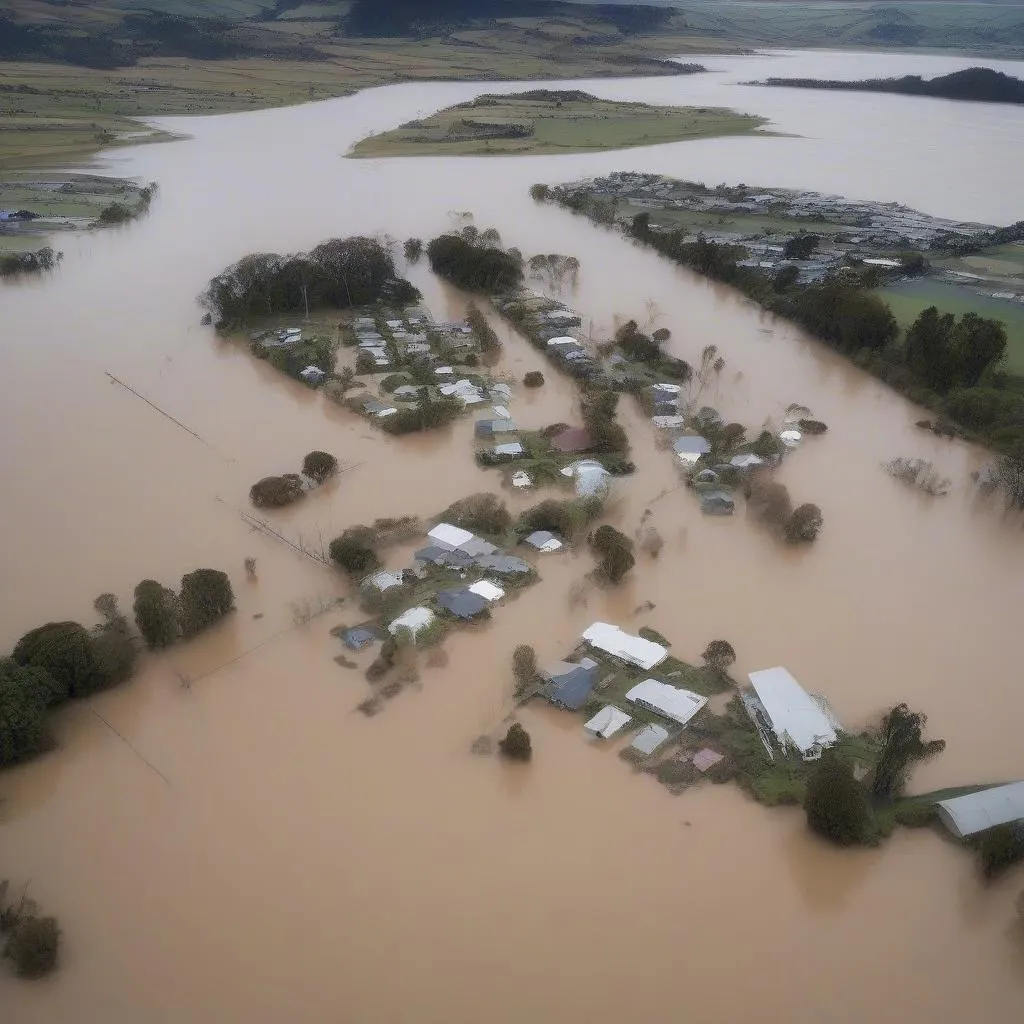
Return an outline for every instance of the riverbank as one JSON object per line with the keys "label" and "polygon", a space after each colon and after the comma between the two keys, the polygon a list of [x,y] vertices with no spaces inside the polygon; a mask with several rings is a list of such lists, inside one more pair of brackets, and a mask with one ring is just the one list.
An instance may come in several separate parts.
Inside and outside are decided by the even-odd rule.
{"label": "riverbank", "polygon": [[728,110],[686,107],[666,107],[602,100],[581,91],[535,90],[506,96],[486,94],[357,143],[349,155],[357,157],[436,155],[544,155],[617,149],[755,132],[767,120]]}

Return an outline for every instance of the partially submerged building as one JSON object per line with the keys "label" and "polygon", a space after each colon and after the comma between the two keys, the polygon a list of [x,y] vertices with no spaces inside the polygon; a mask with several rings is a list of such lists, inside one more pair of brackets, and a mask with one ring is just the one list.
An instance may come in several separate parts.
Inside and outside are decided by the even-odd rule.
{"label": "partially submerged building", "polygon": [[676,722],[681,725],[686,725],[707,703],[707,698],[692,692],[655,679],[646,679],[630,689],[625,695],[626,699]]}
{"label": "partially submerged building", "polygon": [[471,620],[488,609],[489,601],[481,595],[472,591],[467,587],[460,587],[442,591],[437,594],[436,599],[438,605],[457,618],[464,620]]}
{"label": "partially submerged building", "polygon": [[582,639],[593,647],[622,661],[648,671],[664,661],[668,654],[667,648],[645,638],[628,634],[615,625],[596,621],[582,633]]}
{"label": "partially submerged building", "polygon": [[669,737],[668,729],[663,726],[653,723],[648,725],[638,733],[629,748],[643,755],[649,755],[655,752]]}
{"label": "partially submerged building", "polygon": [[536,531],[525,537],[523,543],[528,545],[543,553],[550,553],[559,550],[563,547],[562,541],[549,531]]}
{"label": "partially submerged building", "polygon": [[582,658],[579,663],[561,661],[540,671],[540,675],[546,681],[540,692],[542,696],[554,705],[576,712],[586,703],[597,680],[599,666],[597,662],[588,658]]}
{"label": "partially submerged building", "polygon": [[388,629],[392,635],[397,636],[404,630],[408,630],[414,638],[421,631],[432,624],[435,620],[434,613],[428,608],[421,606],[416,606],[406,610],[389,624]]}
{"label": "partially submerged building", "polygon": [[673,442],[672,447],[677,458],[683,465],[689,467],[698,462],[701,457],[711,451],[711,445],[709,441],[700,435],[688,434],[676,438]]}
{"label": "partially submerged building", "polygon": [[603,739],[608,739],[632,721],[631,716],[611,705],[606,705],[584,724],[584,729],[593,736]]}
{"label": "partially submerged building", "polygon": [[749,673],[749,679],[767,723],[782,749],[794,747],[804,760],[817,760],[824,751],[838,742],[839,725],[824,699],[809,695],[783,666]]}
{"label": "partially submerged building", "polygon": [[1019,781],[940,801],[937,805],[940,821],[958,838],[963,839],[997,826],[1024,820],[1024,781]]}

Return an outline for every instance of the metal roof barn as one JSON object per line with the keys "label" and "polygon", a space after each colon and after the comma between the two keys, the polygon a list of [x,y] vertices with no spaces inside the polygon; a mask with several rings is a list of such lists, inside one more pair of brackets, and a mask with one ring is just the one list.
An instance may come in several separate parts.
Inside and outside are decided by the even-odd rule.
{"label": "metal roof barn", "polygon": [[626,699],[631,701],[684,725],[688,723],[707,703],[707,698],[687,690],[678,688],[655,679],[647,679],[630,689],[625,695]]}
{"label": "metal roof barn", "polygon": [[664,660],[669,652],[661,645],[637,636],[629,635],[615,625],[596,621],[582,633],[582,639],[598,649],[645,670],[649,670]]}
{"label": "metal roof barn", "polygon": [[834,721],[814,698],[808,694],[783,666],[749,673],[750,682],[767,715],[778,742],[784,747],[788,744],[795,746],[805,761],[817,759],[825,749],[834,745],[838,739]]}
{"label": "metal roof barn", "polygon": [[1003,824],[1024,819],[1024,780],[937,802],[939,817],[956,837],[964,838]]}

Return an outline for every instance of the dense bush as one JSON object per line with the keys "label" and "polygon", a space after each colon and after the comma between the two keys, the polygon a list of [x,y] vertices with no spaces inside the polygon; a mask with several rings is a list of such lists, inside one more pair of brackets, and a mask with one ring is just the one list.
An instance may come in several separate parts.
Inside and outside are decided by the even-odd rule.
{"label": "dense bush", "polygon": [[760,474],[749,481],[748,506],[751,512],[760,522],[779,530],[784,529],[791,515],[792,507],[788,489],[783,485]]}
{"label": "dense bush", "polygon": [[181,633],[179,604],[176,594],[170,589],[153,580],[143,580],[136,586],[134,594],[134,616],[136,625],[149,648],[157,649],[168,646],[176,642]]}
{"label": "dense bush", "polygon": [[13,661],[22,666],[30,666],[44,670],[53,679],[55,686],[50,703],[58,703],[71,697],[85,697],[107,685],[97,661],[90,633],[80,623],[64,621],[50,623],[27,632],[18,642],[12,653]]}
{"label": "dense bush", "polygon": [[734,648],[728,641],[720,640],[712,640],[707,646],[702,656],[704,661],[707,666],[719,672],[726,673],[735,662],[736,656]]}
{"label": "dense bush", "polygon": [[543,372],[535,370],[526,372],[523,378],[523,385],[529,388],[536,388],[542,386],[545,382]]}
{"label": "dense bush", "polygon": [[633,543],[629,538],[608,524],[598,527],[591,539],[591,546],[595,552],[601,556],[597,571],[600,576],[613,584],[618,583],[629,570],[634,566]]}
{"label": "dense bush", "polygon": [[462,415],[464,408],[462,401],[454,397],[431,398],[429,393],[424,393],[422,401],[415,407],[399,409],[394,413],[378,421],[381,428],[389,434],[399,435],[431,429],[447,425]]}
{"label": "dense bush", "polygon": [[467,308],[466,315],[466,322],[472,329],[480,345],[482,352],[495,352],[501,349],[501,343],[496,333],[480,309],[475,303],[470,303]]}
{"label": "dense bush", "polygon": [[530,737],[521,724],[513,723],[509,728],[505,736],[499,743],[499,747],[503,755],[511,760],[528,761],[532,758],[532,747]]}
{"label": "dense bush", "polygon": [[853,775],[852,768],[832,751],[826,751],[808,782],[804,806],[808,824],[818,834],[840,845],[853,845],[865,842],[871,834],[871,813],[865,794]]}
{"label": "dense bush", "polygon": [[784,532],[786,540],[792,543],[804,543],[813,542],[817,537],[823,523],[823,518],[820,508],[812,503],[804,503],[794,510],[785,523]]}
{"label": "dense bush", "polygon": [[420,259],[423,251],[423,244],[421,239],[417,238],[410,238],[405,241],[403,248],[405,257],[409,262],[414,263]]}
{"label": "dense bush", "polygon": [[305,455],[302,466],[302,473],[320,485],[338,471],[338,459],[328,452],[314,450]]}
{"label": "dense bush", "polygon": [[517,532],[523,535],[539,530],[547,530],[567,539],[573,539],[600,513],[602,505],[597,497],[571,500],[546,499],[522,512],[517,520]]}
{"label": "dense bush", "polygon": [[55,918],[26,914],[19,917],[11,929],[4,948],[4,956],[12,961],[16,973],[22,978],[35,978],[43,976],[56,966],[59,945],[60,931]]}
{"label": "dense bush", "polygon": [[285,506],[299,499],[305,493],[301,477],[297,474],[286,474],[282,476],[272,476],[261,479],[250,488],[250,501],[254,506],[259,508],[268,507],[272,508]]}
{"label": "dense bush", "polygon": [[37,668],[19,666],[11,659],[0,659],[0,767],[8,766],[35,755],[44,747],[46,736],[45,721],[49,696],[56,685],[46,673]]}
{"label": "dense bush", "polygon": [[538,670],[535,650],[532,646],[523,644],[517,646],[513,652],[513,671],[515,679],[515,692],[517,697],[528,691],[536,682],[538,678]]}
{"label": "dense bush", "polygon": [[207,628],[234,609],[234,596],[229,579],[224,572],[202,567],[182,577],[179,600],[181,613],[181,628],[184,636],[192,636]]}
{"label": "dense bush", "polygon": [[521,259],[499,248],[484,244],[476,244],[476,239],[467,239],[461,235],[449,234],[434,238],[426,249],[433,271],[466,291],[497,293],[513,290],[521,284],[523,275]]}
{"label": "dense bush", "polygon": [[374,548],[375,534],[366,527],[352,527],[347,529],[338,537],[331,541],[329,548],[330,558],[352,575],[364,575],[375,571],[381,564]]}
{"label": "dense bush", "polygon": [[441,514],[440,519],[470,531],[496,535],[505,533],[511,526],[511,515],[503,501],[494,494],[484,492],[471,495],[456,501]]}

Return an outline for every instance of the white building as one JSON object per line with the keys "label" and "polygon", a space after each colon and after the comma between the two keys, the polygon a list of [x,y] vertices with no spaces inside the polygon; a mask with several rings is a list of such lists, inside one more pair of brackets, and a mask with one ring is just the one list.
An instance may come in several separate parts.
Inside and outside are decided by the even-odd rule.
{"label": "white building", "polygon": [[593,736],[606,740],[619,731],[632,720],[630,715],[611,705],[607,705],[583,725],[584,729]]}
{"label": "white building", "polygon": [[782,748],[791,745],[797,749],[804,760],[814,760],[820,757],[823,751],[838,742],[837,723],[827,709],[825,702],[808,694],[784,667],[777,667],[749,673],[750,682],[768,718],[768,722]]}
{"label": "white building", "polygon": [[1024,780],[941,801],[937,805],[940,819],[956,837],[964,838],[997,826],[1024,819]]}
{"label": "white building", "polygon": [[626,699],[675,721],[685,726],[707,703],[708,698],[654,679],[646,679],[629,690],[625,695]]}
{"label": "white building", "polygon": [[667,649],[661,645],[638,636],[628,634],[615,625],[596,621],[582,633],[583,640],[598,649],[645,670],[649,670],[664,661],[668,654]]}

